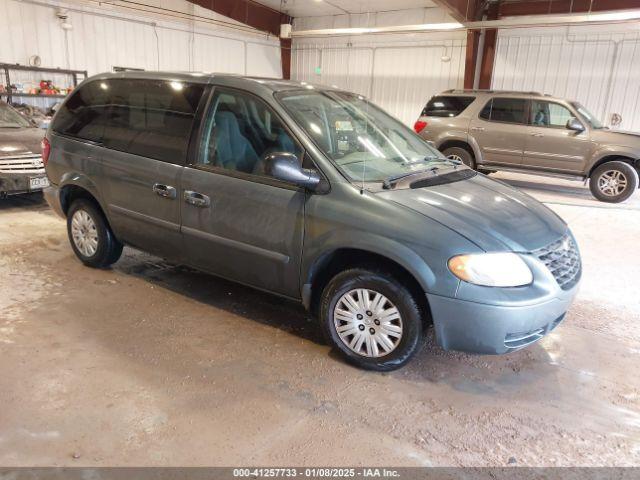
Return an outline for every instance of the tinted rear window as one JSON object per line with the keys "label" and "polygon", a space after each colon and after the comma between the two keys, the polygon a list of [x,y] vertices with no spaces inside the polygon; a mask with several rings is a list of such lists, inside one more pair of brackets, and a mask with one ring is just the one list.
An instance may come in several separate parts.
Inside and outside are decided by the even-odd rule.
{"label": "tinted rear window", "polygon": [[523,99],[501,97],[496,97],[489,101],[482,110],[479,116],[485,120],[498,121],[498,122],[522,124],[526,123],[526,108],[527,100]]}
{"label": "tinted rear window", "polygon": [[453,117],[457,116],[465,110],[475,99],[475,97],[463,96],[434,96],[427,104],[422,113],[423,116],[448,117]]}
{"label": "tinted rear window", "polygon": [[111,79],[88,83],[75,92],[56,115],[53,130],[57,133],[75,138],[97,142],[108,148],[156,159],[172,163],[181,163],[185,157],[196,110],[204,90],[203,85],[157,80],[123,79]]}

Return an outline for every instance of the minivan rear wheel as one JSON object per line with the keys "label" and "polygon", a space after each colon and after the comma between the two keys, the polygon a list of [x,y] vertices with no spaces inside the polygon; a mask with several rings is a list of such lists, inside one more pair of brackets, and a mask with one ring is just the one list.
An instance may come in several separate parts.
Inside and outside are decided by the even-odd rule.
{"label": "minivan rear wheel", "polygon": [[475,161],[474,157],[469,151],[464,148],[460,147],[449,147],[442,152],[444,156],[450,159],[461,162],[467,166],[474,169],[476,168]]}
{"label": "minivan rear wheel", "polygon": [[594,197],[603,202],[616,203],[622,202],[629,198],[635,191],[638,187],[638,172],[629,164],[622,161],[610,161],[599,166],[592,172],[589,183],[591,191]]}
{"label": "minivan rear wheel", "polygon": [[104,268],[116,262],[122,254],[123,246],[115,237],[100,209],[90,200],[82,198],[74,201],[70,207],[67,216],[67,226],[68,236],[73,250],[76,255],[85,265],[96,268]]}
{"label": "minivan rear wheel", "polygon": [[334,277],[325,288],[322,294],[320,309],[320,318],[326,339],[347,361],[363,369],[382,371],[391,371],[404,366],[417,351],[422,337],[422,322],[419,306],[409,290],[399,281],[383,272],[361,268],[354,268],[342,272]]}

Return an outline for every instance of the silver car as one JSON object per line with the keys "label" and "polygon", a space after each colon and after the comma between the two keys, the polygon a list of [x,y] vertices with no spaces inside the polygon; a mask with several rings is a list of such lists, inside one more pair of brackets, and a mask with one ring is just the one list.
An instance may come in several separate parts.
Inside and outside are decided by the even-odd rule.
{"label": "silver car", "polygon": [[477,90],[449,90],[430,99],[413,128],[420,136],[434,145],[449,158],[461,161],[473,168],[487,172],[503,170],[554,176],[585,181],[589,180],[591,192],[598,199],[605,202],[621,202],[629,198],[638,187],[638,171],[640,167],[640,133],[612,131],[605,127],[580,103],[533,92],[485,91]]}

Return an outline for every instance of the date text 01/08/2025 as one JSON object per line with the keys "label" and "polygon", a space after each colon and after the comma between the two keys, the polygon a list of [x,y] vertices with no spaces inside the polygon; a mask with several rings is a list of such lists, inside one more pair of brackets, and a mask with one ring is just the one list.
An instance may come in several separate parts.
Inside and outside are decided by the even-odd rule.
{"label": "date text 01/08/2025", "polygon": [[238,468],[233,470],[233,477],[249,477],[256,478],[260,477],[267,478],[293,478],[297,477],[306,478],[354,478],[358,477],[365,478],[397,478],[401,476],[397,470],[382,468],[329,468],[324,468]]}

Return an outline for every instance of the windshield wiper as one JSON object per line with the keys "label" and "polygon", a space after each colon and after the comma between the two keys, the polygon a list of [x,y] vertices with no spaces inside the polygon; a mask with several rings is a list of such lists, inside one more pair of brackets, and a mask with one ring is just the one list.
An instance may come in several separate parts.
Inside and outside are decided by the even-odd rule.
{"label": "windshield wiper", "polygon": [[419,174],[428,173],[436,174],[436,173],[441,167],[433,166],[427,169],[413,171],[400,174],[386,178],[383,182],[383,189],[389,189],[395,185],[399,181],[408,177]]}
{"label": "windshield wiper", "polygon": [[446,157],[432,156],[427,156],[423,158],[423,161],[435,161],[439,163],[452,164],[455,166],[463,165],[463,162],[458,160],[454,160]]}

